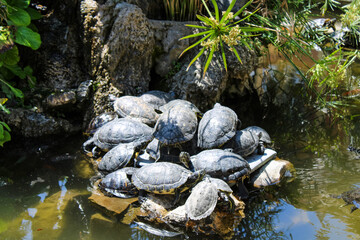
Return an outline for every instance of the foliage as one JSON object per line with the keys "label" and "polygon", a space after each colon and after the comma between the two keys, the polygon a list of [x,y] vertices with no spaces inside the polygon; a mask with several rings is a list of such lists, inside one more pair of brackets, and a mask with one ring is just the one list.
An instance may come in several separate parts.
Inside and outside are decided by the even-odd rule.
{"label": "foliage", "polygon": [[203,77],[204,77],[215,52],[217,52],[220,48],[224,66],[227,72],[227,66],[225,54],[225,49],[226,45],[236,56],[240,63],[242,62],[235,46],[240,43],[250,48],[248,41],[248,37],[255,36],[248,33],[254,32],[265,31],[264,28],[249,26],[240,26],[239,23],[241,23],[248,19],[254,12],[237,21],[234,21],[235,17],[239,16],[252,1],[247,2],[240,10],[238,10],[235,14],[231,12],[237,0],[233,0],[226,11],[222,13],[221,19],[217,4],[215,0],[211,0],[215,10],[215,18],[210,11],[204,0],[202,1],[209,17],[197,15],[197,18],[204,24],[200,25],[192,25],[188,24],[185,26],[204,30],[204,31],[186,36],[180,39],[185,39],[203,36],[201,39],[187,48],[181,53],[180,57],[186,52],[200,44],[202,48],[198,54],[194,57],[188,66],[188,68],[207,50],[211,51],[207,54],[207,58],[203,72]]}
{"label": "foliage", "polygon": [[[35,26],[30,21],[41,18],[41,14],[31,8],[29,8],[30,0],[0,0],[0,72],[0,84],[2,91],[3,98],[0,99],[0,109],[6,113],[10,112],[4,105],[8,99],[23,99],[24,96],[21,90],[13,87],[13,79],[16,77],[22,79],[26,79],[32,88],[37,80],[32,74],[33,71],[30,66],[22,67],[17,64],[20,62],[19,50],[16,44],[25,46],[35,50],[39,48],[41,43],[41,39]],[[6,123],[0,121],[0,146],[3,146],[4,143],[10,140],[10,129]]]}
{"label": "foliage", "polygon": [[349,32],[348,34],[350,39],[354,42],[354,46],[359,49],[360,45],[359,41],[360,37],[360,0],[355,0],[349,4],[343,7],[345,13],[341,15],[341,21],[344,26]]}
{"label": "foliage", "polygon": [[182,21],[190,21],[195,19],[195,16],[196,12],[201,12],[202,10],[202,4],[200,0],[163,0],[163,2],[167,19],[171,20]]}

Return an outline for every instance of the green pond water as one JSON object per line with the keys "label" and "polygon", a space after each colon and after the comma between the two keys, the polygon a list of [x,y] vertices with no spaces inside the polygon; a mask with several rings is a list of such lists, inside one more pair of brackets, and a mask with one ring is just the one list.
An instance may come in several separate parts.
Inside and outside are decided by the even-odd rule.
{"label": "green pond water", "polygon": [[[246,201],[245,218],[233,227],[233,233],[229,239],[360,239],[360,209],[350,213],[351,206],[340,207],[345,203],[342,199],[334,198],[330,195],[338,195],[345,191],[360,187],[360,160],[356,154],[347,150],[350,143],[360,148],[360,122],[358,118],[334,120],[314,110],[306,110],[302,103],[295,103],[288,99],[289,103],[287,107],[277,111],[270,109],[267,117],[256,123],[266,129],[272,137],[279,158],[290,161],[296,169],[296,176],[292,181],[251,193],[250,198]],[[150,234],[141,229],[134,223],[103,223],[90,219],[103,211],[88,200],[91,189],[90,185],[91,167],[81,151],[81,145],[86,139],[82,136],[76,136],[69,139],[59,140],[56,147],[29,147],[15,151],[1,149],[0,162],[0,239],[169,239]],[[190,234],[189,238],[219,239],[219,236],[195,236]],[[358,115],[358,107],[353,107],[349,110]],[[185,235],[181,235],[171,239],[186,239]],[[246,125],[253,125],[249,122],[242,122]]]}

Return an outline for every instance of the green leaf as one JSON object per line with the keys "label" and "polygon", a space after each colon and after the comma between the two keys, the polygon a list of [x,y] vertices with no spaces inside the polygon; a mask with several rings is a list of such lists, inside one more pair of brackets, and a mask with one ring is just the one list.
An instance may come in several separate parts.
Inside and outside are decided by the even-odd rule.
{"label": "green leaf", "polygon": [[10,114],[10,112],[4,105],[0,104],[0,110],[4,111],[5,113]]}
{"label": "green leaf", "polygon": [[[22,79],[24,79],[26,76],[26,74],[20,66],[16,65],[4,65],[5,68],[11,71],[11,73],[15,74],[17,76]],[[8,79],[10,78],[5,78]]]}
{"label": "green leaf", "polygon": [[4,126],[9,132],[11,131],[10,127],[4,122],[0,121],[0,124]]}
{"label": "green leaf", "polygon": [[41,43],[41,41],[40,34],[37,33],[33,31],[29,28],[23,26],[18,28],[16,33],[15,34],[16,37],[15,42],[22,45],[29,47],[30,47],[34,50],[36,50],[40,47]]}
{"label": "green leaf", "polygon": [[205,17],[200,15],[196,15],[197,18],[201,21],[205,23],[210,26],[212,26],[214,23],[207,17]]}
{"label": "green leaf", "polygon": [[222,40],[220,36],[220,41],[221,53],[223,60],[225,70],[227,71],[227,65],[225,53]]}
{"label": "green leaf", "polygon": [[219,13],[218,6],[215,0],[211,0],[215,10],[216,20],[219,21],[220,21],[219,17]]}
{"label": "green leaf", "polygon": [[185,26],[194,28],[205,29],[210,29],[210,28],[205,26],[195,25],[186,24]]}
{"label": "green leaf", "polygon": [[225,20],[229,13],[233,8],[236,2],[236,0],[232,0],[232,1],[225,13],[222,17],[221,21],[220,22],[221,25]]}
{"label": "green leaf", "polygon": [[209,16],[213,18],[213,17],[207,5],[206,6],[206,2],[203,0],[202,0],[203,4],[203,5],[206,9],[209,15]]}
{"label": "green leaf", "polygon": [[189,64],[187,68],[187,71],[193,63],[204,53],[205,49],[206,48],[202,48],[200,52],[195,56]]}
{"label": "green leaf", "polygon": [[31,20],[37,20],[42,18],[44,16],[36,10],[32,8],[27,8],[26,10],[30,16],[31,18]]}
{"label": "green leaf", "polygon": [[234,18],[244,11],[246,7],[252,3],[254,1],[252,0],[249,1],[239,10],[234,14]]}
{"label": "green leaf", "polygon": [[5,64],[10,65],[14,65],[18,63],[20,59],[18,49],[16,46],[14,46],[9,50],[7,51],[2,54],[0,54],[0,61],[1,61]]}
{"label": "green leaf", "polygon": [[8,17],[12,22],[14,25],[19,26],[26,26],[30,24],[31,20],[31,18],[29,14],[24,10],[20,8],[16,7],[12,7],[8,8]]}
{"label": "green leaf", "polygon": [[238,53],[236,49],[233,47],[232,49],[238,60],[242,65],[242,62]]}
{"label": "green leaf", "polygon": [[8,131],[4,131],[4,133],[2,139],[0,141],[0,145],[2,148],[4,143],[9,141],[11,140],[11,136],[9,132]]}
{"label": "green leaf", "polygon": [[207,30],[209,31],[205,31],[198,33],[189,35],[182,38],[180,40],[191,38],[200,36],[210,33],[210,34],[214,32],[214,30]]}
{"label": "green leaf", "polygon": [[0,81],[8,87],[9,87],[16,97],[21,98],[25,97],[24,96],[21,90],[11,86],[9,83],[2,79],[0,79]]}
{"label": "green leaf", "polygon": [[203,73],[203,78],[204,78],[207,71],[209,65],[213,57],[214,52],[215,50],[215,46],[212,46],[211,50],[206,62]]}
{"label": "green leaf", "polygon": [[196,46],[205,40],[212,35],[211,33],[207,35],[203,38],[198,41],[187,48],[180,54],[179,58],[187,51],[192,48]]}
{"label": "green leaf", "polygon": [[30,0],[12,0],[11,3],[12,6],[15,6],[20,8],[24,8],[24,9],[28,7],[30,3]]}
{"label": "green leaf", "polygon": [[4,129],[3,125],[0,124],[0,140],[3,138],[4,134]]}

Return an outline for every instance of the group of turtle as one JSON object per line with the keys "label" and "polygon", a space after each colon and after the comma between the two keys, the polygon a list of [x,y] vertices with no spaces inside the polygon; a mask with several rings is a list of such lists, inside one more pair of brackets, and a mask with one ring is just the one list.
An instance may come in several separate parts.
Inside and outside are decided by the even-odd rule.
{"label": "group of turtle", "polygon": [[87,131],[92,137],[83,144],[84,151],[91,153],[95,156],[105,153],[97,164],[97,168],[101,175],[100,188],[107,194],[123,198],[138,196],[143,196],[147,193],[162,194],[174,194],[174,204],[179,202],[180,197],[186,190],[190,189],[190,194],[184,204],[189,218],[195,220],[201,219],[210,215],[218,203],[219,199],[229,205],[231,210],[233,205],[229,194],[233,193],[232,187],[237,187],[236,194],[242,198],[247,197],[247,191],[242,181],[250,174],[250,167],[245,158],[252,154],[263,154],[265,146],[271,143],[269,134],[262,128],[254,126],[240,130],[241,122],[235,112],[229,108],[216,103],[213,108],[202,114],[196,106],[188,101],[174,98],[174,94],[155,90],[147,92],[140,96],[123,96],[118,98],[112,97],[114,113],[105,113],[97,117],[91,122]]}

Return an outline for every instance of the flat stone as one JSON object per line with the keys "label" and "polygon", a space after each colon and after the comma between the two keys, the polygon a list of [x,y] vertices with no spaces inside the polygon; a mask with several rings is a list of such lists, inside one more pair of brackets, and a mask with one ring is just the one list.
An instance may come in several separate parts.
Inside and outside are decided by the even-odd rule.
{"label": "flat stone", "polygon": [[295,170],[293,164],[286,160],[282,160],[280,159],[278,160],[272,160],[266,164],[261,168],[259,170],[251,179],[251,183],[257,188],[260,188],[272,185],[278,184],[284,176],[286,173],[290,173]]}
{"label": "flat stone", "polygon": [[130,205],[138,200],[138,198],[131,198],[125,199],[114,197],[109,197],[104,195],[99,189],[95,189],[92,193],[92,194],[89,198],[89,200],[99,206],[103,209],[108,213],[112,215],[117,215],[123,213],[128,209]]}

